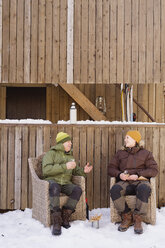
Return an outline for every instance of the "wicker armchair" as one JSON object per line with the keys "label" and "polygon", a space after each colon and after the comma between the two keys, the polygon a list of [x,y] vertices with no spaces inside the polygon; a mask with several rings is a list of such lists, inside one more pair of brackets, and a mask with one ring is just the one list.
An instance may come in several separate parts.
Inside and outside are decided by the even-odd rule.
{"label": "wicker armchair", "polygon": [[[32,178],[32,217],[38,220],[47,227],[51,225],[52,223],[50,214],[49,203],[49,184],[46,180],[42,180],[42,159],[44,155],[44,153],[37,158],[28,158],[29,166]],[[86,213],[85,192],[85,178],[80,176],[73,176],[72,178],[72,182],[80,186],[82,190],[82,194],[75,211],[71,216],[71,221],[74,220],[85,220],[86,218]],[[60,196],[60,206],[63,206],[65,202],[66,202],[68,197],[66,195],[62,194]]]}
{"label": "wicker armchair", "polygon": [[[151,188],[151,195],[149,199],[148,207],[147,216],[144,217],[143,221],[150,224],[155,225],[156,221],[156,182],[155,178],[151,178],[150,180]],[[118,213],[114,206],[114,204],[110,196],[110,210],[111,222],[119,222],[121,221],[121,217]],[[129,207],[133,210],[134,210],[136,202],[136,196],[132,195],[128,195],[130,196],[126,196],[126,200]],[[110,184],[110,189],[115,184],[116,180],[116,178],[115,177],[111,177]]]}

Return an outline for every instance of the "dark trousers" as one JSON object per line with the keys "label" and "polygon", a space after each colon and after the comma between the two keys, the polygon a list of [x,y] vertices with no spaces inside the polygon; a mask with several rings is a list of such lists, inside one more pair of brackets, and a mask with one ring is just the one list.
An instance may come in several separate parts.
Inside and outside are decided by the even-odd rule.
{"label": "dark trousers", "polygon": [[151,193],[151,189],[150,184],[148,181],[120,181],[113,185],[113,186],[110,191],[110,194],[115,206],[119,213],[126,213],[130,211],[130,210],[126,202],[125,197],[127,195],[136,195],[136,203],[134,213],[137,214],[142,215],[146,215],[147,211],[148,203],[148,199]]}
{"label": "dark trousers", "polygon": [[74,211],[78,202],[80,198],[82,193],[82,189],[78,186],[74,184],[71,184],[61,185],[57,183],[53,180],[49,180],[49,191],[50,205],[50,209],[51,211],[55,211],[60,209],[60,193],[64,193],[65,195],[69,196],[68,200],[67,201],[63,207],[63,208],[70,209],[73,211]]}

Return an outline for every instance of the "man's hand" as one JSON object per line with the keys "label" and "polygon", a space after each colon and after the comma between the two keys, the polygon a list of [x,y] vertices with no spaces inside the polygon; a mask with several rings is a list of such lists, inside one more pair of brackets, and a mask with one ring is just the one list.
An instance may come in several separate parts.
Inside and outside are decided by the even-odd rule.
{"label": "man's hand", "polygon": [[90,163],[87,163],[84,168],[84,173],[89,173],[93,168],[94,167],[88,164]]}
{"label": "man's hand", "polygon": [[70,169],[74,169],[76,166],[76,162],[74,161],[69,161],[71,162],[67,162],[66,164],[68,171]]}
{"label": "man's hand", "polygon": [[121,173],[120,175],[120,179],[124,181],[129,180],[131,180],[136,181],[138,178],[138,176],[133,174],[134,175],[125,174],[127,173]]}
{"label": "man's hand", "polygon": [[120,176],[119,176],[121,180],[126,181],[128,179],[129,175],[130,174],[121,173]]}
{"label": "man's hand", "polygon": [[138,177],[137,175],[129,175],[129,178],[128,176],[127,180],[131,180],[135,181],[139,178]]}

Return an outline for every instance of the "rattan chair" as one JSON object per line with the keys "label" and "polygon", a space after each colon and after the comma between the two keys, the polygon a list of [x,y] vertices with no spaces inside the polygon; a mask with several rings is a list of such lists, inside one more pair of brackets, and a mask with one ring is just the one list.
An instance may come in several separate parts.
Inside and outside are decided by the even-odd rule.
{"label": "rattan chair", "polygon": [[[52,223],[50,214],[49,203],[49,183],[45,180],[42,179],[42,159],[44,155],[44,153],[37,158],[28,158],[29,166],[32,178],[32,217],[41,222],[44,226],[49,227]],[[71,216],[71,221],[76,220],[85,220],[86,218],[86,212],[85,191],[85,178],[81,176],[73,176],[72,178],[72,182],[80,186],[82,190],[82,194],[75,211]],[[62,194],[60,196],[60,206],[62,207],[67,200],[68,198],[66,195]]]}
{"label": "rattan chair", "polygon": [[[143,219],[143,220],[145,223],[149,223],[153,225],[155,225],[156,221],[156,182],[155,178],[151,178],[150,180],[151,188],[151,195],[149,199],[147,214]],[[118,213],[110,196],[110,210],[111,222],[115,223],[117,222],[121,222],[121,217]],[[126,196],[126,200],[128,205],[131,209],[133,211],[135,207],[136,201],[136,196],[132,195],[128,195],[130,196]],[[110,190],[115,183],[116,181],[116,179],[115,177],[111,177],[110,184]]]}

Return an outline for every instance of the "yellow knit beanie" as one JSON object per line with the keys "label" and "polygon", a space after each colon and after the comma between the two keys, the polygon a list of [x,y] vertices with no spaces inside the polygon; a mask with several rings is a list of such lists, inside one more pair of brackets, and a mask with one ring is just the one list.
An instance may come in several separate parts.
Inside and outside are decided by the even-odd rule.
{"label": "yellow knit beanie", "polygon": [[56,142],[57,144],[61,143],[65,143],[67,141],[71,140],[71,138],[68,134],[63,132],[59,132],[56,137]]}
{"label": "yellow knit beanie", "polygon": [[141,139],[141,135],[139,131],[135,130],[131,130],[127,132],[126,135],[130,136],[132,138],[138,143],[139,143]]}

